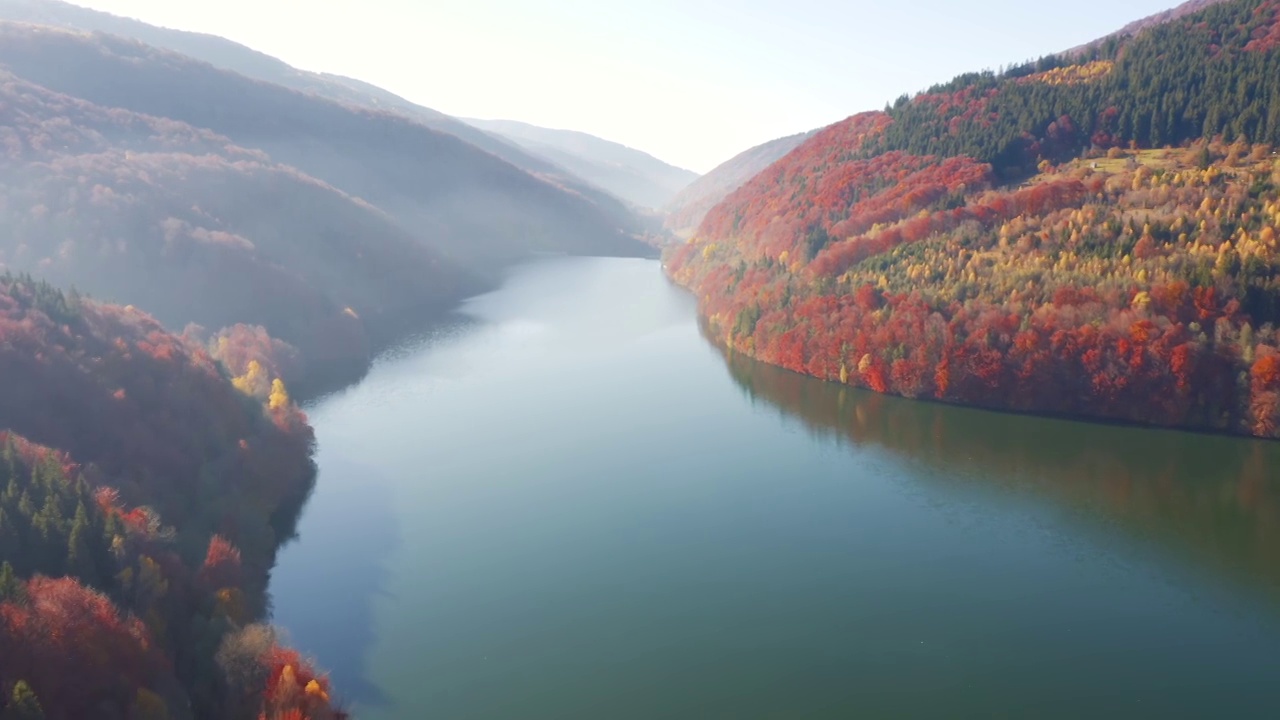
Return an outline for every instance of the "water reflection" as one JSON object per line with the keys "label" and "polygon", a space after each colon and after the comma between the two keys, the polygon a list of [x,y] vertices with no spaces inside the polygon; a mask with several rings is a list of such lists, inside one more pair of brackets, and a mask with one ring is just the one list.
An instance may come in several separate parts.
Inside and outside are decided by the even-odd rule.
{"label": "water reflection", "polygon": [[1031,493],[1094,515],[1167,551],[1264,593],[1279,608],[1280,604],[1280,443],[1004,414],[889,397],[799,375],[720,348],[731,376],[752,399],[765,401],[800,421],[813,433],[857,445],[872,444],[918,463],[947,470],[934,476],[995,485],[1003,491]]}
{"label": "water reflection", "polygon": [[530,267],[496,294],[476,298],[461,309],[471,320],[385,356],[362,384],[311,408],[320,441],[320,484],[274,582],[281,621],[325,665],[363,718],[1170,717],[1265,717],[1280,679],[1280,616],[1258,599],[1275,591],[1275,445],[992,414],[868,395],[719,354],[698,335],[689,299],[666,286],[653,263],[574,261]]}
{"label": "water reflection", "polygon": [[344,458],[324,456],[320,480],[323,490],[309,503],[299,537],[302,542],[286,547],[272,579],[273,605],[289,609],[282,623],[293,644],[309,656],[320,658],[345,700],[366,707],[388,705],[388,699],[367,673],[366,658],[377,637],[374,619],[374,603],[384,592],[390,574],[384,561],[401,543],[401,534],[390,486],[374,469]]}

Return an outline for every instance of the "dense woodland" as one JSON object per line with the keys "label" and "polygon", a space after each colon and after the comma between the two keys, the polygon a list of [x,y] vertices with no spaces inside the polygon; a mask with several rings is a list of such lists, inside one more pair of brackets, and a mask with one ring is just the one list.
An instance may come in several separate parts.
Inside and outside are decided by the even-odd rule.
{"label": "dense woodland", "polygon": [[865,157],[896,149],[918,155],[965,156],[990,164],[1001,180],[1016,180],[1033,173],[1039,160],[1067,160],[1088,147],[1135,143],[1146,149],[1222,135],[1227,141],[1276,142],[1280,137],[1280,54],[1274,52],[1280,45],[1280,4],[1270,0],[1224,2],[1177,21],[1149,28],[1132,40],[1113,38],[1079,55],[1053,56],[1008,70],[1001,75],[978,73],[961,76],[911,99],[902,97],[886,112],[894,121],[861,152]]}
{"label": "dense woodland", "polygon": [[695,239],[671,253],[666,262],[673,277],[694,289],[717,338],[737,351],[813,376],[900,395],[1003,408],[1280,437],[1280,157],[1280,0],[1234,0],[1073,54],[1045,59],[998,74],[972,74],[826,128],[734,193],[708,214]]}
{"label": "dense woodland", "polygon": [[[327,680],[255,622],[264,615],[267,573],[314,482],[311,430],[281,381],[251,356],[247,373],[235,378],[204,349],[165,332],[156,321],[134,309],[97,304],[26,277],[9,275],[0,278],[0,452],[0,654],[0,704],[5,718],[336,718]],[[230,358],[244,358],[265,335],[241,330],[212,340]],[[260,357],[276,356],[268,341]]]}

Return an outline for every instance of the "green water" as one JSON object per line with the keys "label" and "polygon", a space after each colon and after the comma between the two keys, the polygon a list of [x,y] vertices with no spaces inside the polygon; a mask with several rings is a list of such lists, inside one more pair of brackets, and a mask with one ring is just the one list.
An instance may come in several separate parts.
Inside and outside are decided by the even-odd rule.
{"label": "green water", "polygon": [[362,718],[423,718],[1280,717],[1280,444],[1004,415],[887,398],[822,383],[724,354],[700,335],[691,298],[667,283],[653,260],[558,259],[521,268],[500,291],[469,301],[457,321],[383,358],[365,381],[310,408],[320,444],[320,485],[272,579],[277,621],[327,668]]}

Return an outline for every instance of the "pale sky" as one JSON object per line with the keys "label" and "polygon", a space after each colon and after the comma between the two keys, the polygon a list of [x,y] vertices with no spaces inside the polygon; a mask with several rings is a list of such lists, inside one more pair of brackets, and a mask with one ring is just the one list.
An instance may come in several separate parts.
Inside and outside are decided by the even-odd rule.
{"label": "pale sky", "polygon": [[819,127],[967,71],[996,67],[1072,47],[1175,4],[1178,0],[1075,0],[1071,2],[923,0],[646,0],[637,3],[608,0],[458,0],[75,0],[79,4],[159,25],[220,35],[267,53],[302,69],[338,73],[374,83],[418,103],[455,116],[519,120],[543,126],[580,130],[641,149],[673,164],[704,172],[746,148],[771,139]]}

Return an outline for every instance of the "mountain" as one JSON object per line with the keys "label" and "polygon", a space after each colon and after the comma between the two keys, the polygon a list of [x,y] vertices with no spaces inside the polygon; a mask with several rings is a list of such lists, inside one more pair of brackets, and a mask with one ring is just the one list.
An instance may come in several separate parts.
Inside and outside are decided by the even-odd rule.
{"label": "mountain", "polygon": [[[5,717],[124,717],[221,718],[300,710],[315,718],[341,718],[329,700],[327,682],[255,621],[265,615],[267,575],[279,546],[292,535],[295,519],[315,480],[312,431],[279,382],[265,398],[247,396],[204,350],[188,345],[138,310],[92,303],[27,277],[0,276],[0,477],[0,713]],[[294,676],[292,687],[281,690],[281,676]]]}
{"label": "mountain", "polygon": [[102,298],[151,310],[171,329],[195,322],[213,330],[239,323],[265,326],[272,335],[301,349],[308,387],[352,378],[366,367],[372,352],[402,331],[494,281],[505,265],[540,252],[645,255],[653,251],[637,239],[631,220],[461,141],[396,114],[361,109],[255,80],[131,40],[0,21],[0,113],[6,153],[0,161],[1,262]]}
{"label": "mountain", "polygon": [[76,286],[98,297],[147,308],[172,329],[194,322],[215,329],[239,323],[269,326],[278,337],[299,348],[308,361],[291,380],[314,381],[361,372],[374,346],[387,340],[403,317],[439,313],[461,295],[483,284],[447,261],[381,211],[295,169],[272,162],[264,153],[238,147],[225,137],[170,120],[93,105],[0,73],[0,134],[7,152],[0,161],[0,264],[32,271],[62,286]]}
{"label": "mountain", "polygon": [[691,183],[673,197],[666,205],[667,215],[664,227],[683,239],[691,236],[708,211],[732,192],[798,146],[814,133],[811,131],[773,140],[742,152]]}
{"label": "mountain", "polygon": [[508,139],[531,153],[566,169],[572,173],[637,206],[652,209],[661,208],[678,192],[699,177],[696,173],[670,165],[644,152],[581,132],[543,128],[515,121],[466,119],[470,124]]}
{"label": "mountain", "polygon": [[585,198],[602,209],[620,226],[643,232],[655,232],[659,228],[645,218],[637,218],[617,199],[553,163],[522,150],[516,145],[435,110],[416,104],[374,85],[343,76],[298,70],[278,59],[217,36],[156,27],[139,21],[89,9],[56,0],[0,0],[0,19],[88,32],[98,32],[136,40],[144,44],[190,57],[238,74],[351,106],[399,114],[427,127],[459,138],[561,188]]}
{"label": "mountain", "polygon": [[691,241],[666,255],[667,272],[696,293],[712,334],[731,349],[792,370],[885,393],[1004,409],[1280,438],[1280,156],[1280,0],[1229,0],[1097,45],[1086,52],[1049,56],[1002,73],[967,74],[877,112],[862,113],[822,130],[734,192],[707,214]]}
{"label": "mountain", "polygon": [[427,226],[440,232],[428,242],[447,254],[480,270],[527,256],[530,251],[623,254],[642,252],[641,247],[606,209],[531,176],[453,136],[431,130],[400,115],[363,110],[258,81],[116,36],[92,35],[6,22],[0,25],[0,62],[16,75],[43,87],[98,104],[176,120],[217,132],[365,200],[396,216],[407,227]]}

